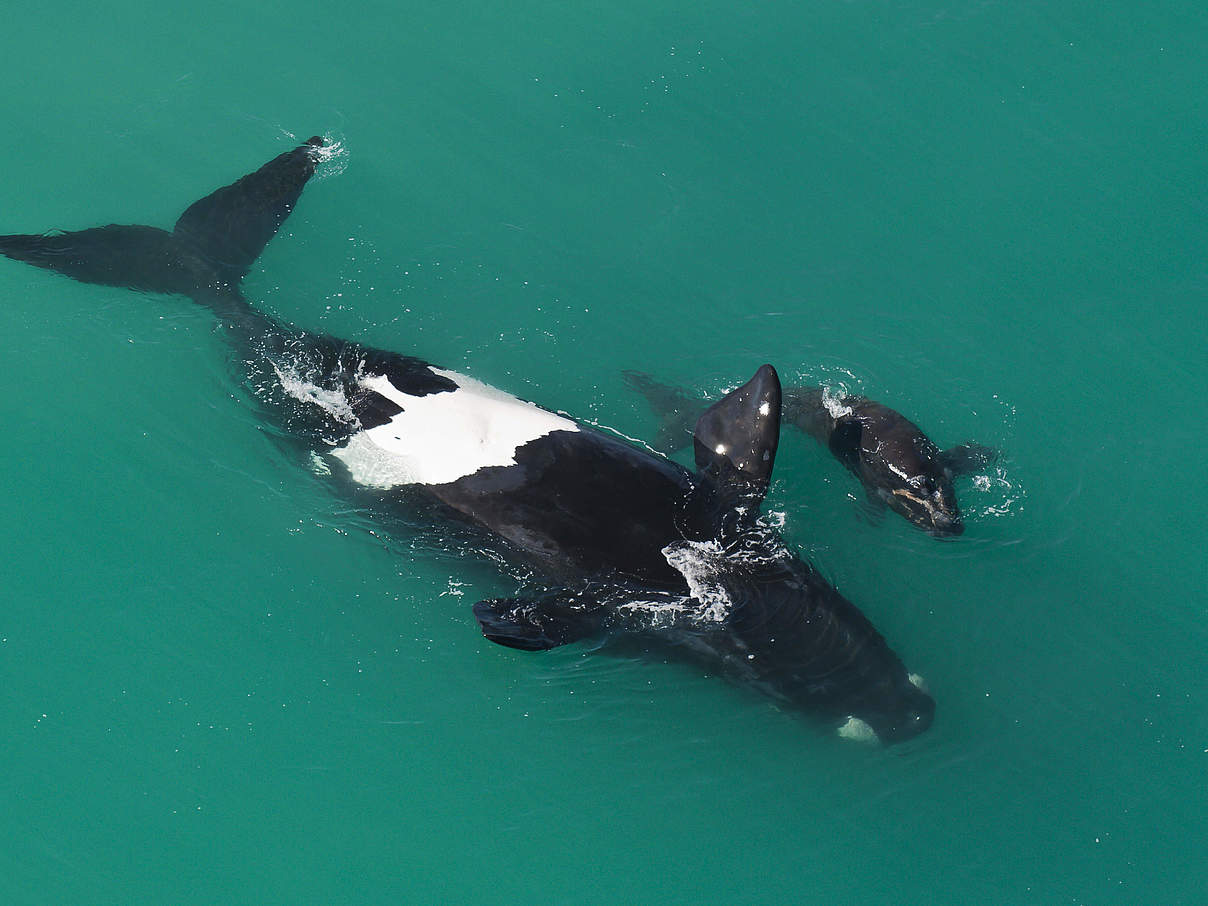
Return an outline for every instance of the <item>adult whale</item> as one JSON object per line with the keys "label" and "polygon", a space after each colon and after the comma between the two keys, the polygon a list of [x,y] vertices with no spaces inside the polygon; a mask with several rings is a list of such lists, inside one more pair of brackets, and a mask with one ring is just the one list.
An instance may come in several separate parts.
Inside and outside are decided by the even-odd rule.
{"label": "adult whale", "polygon": [[411,357],[296,329],[252,308],[238,284],[295,205],[324,150],[317,136],[190,206],[170,231],[147,226],[111,225],[78,231],[0,236],[2,254],[88,282],[185,295],[212,310],[247,364],[255,393],[288,429],[321,448],[315,455],[329,472],[388,507],[410,508],[418,494],[537,568],[545,583],[526,597],[481,601],[473,609],[487,639],[519,649],[546,649],[597,634],[637,635],[650,645],[665,645],[778,699],[818,715],[847,735],[875,736],[887,744],[910,738],[930,726],[935,704],[864,615],[757,519],[780,437],[781,389],[775,370],[765,364],[749,381],[704,412],[694,428],[695,472],[472,379]]}
{"label": "adult whale", "polygon": [[[862,483],[869,502],[880,508],[887,506],[920,528],[938,537],[959,535],[965,530],[955,491],[954,478],[984,468],[996,455],[992,448],[969,442],[942,451],[914,422],[892,408],[859,395],[832,395],[823,387],[788,387],[783,390],[783,418],[825,446]],[[641,372],[627,371],[624,376],[631,387],[643,394],[662,422],[657,440],[662,451],[669,453],[683,446],[703,405],[679,388],[664,384]]]}

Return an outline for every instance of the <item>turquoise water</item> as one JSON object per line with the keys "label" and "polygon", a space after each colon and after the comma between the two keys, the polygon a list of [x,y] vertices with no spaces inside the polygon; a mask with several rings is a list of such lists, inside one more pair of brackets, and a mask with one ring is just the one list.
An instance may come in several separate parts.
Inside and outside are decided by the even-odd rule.
{"label": "turquoise water", "polygon": [[648,3],[298,3],[27,5],[7,11],[3,46],[6,128],[0,233],[173,220],[187,204],[318,131],[340,145],[245,285],[250,298],[298,324],[422,356],[632,437],[653,437],[656,421],[620,377],[634,367],[712,398],[770,360],[788,381],[821,381],[868,394],[909,414],[943,445],[973,438],[1003,451],[997,466],[961,488],[969,529],[949,544],[864,512],[855,482],[817,445],[786,433],[769,502],[789,536],[871,617],[939,702],[933,730],[908,746],[883,751],[844,741],[692,667],[562,649],[541,656],[503,650],[481,639],[469,605],[514,590],[514,580],[415,531],[385,536],[292,459],[263,428],[208,314],[185,300],[86,285],[0,260],[0,365],[7,376],[0,625],[0,902],[504,902],[1191,903],[1203,901],[1206,787],[1204,483],[1205,369],[1205,7],[1191,3]]}

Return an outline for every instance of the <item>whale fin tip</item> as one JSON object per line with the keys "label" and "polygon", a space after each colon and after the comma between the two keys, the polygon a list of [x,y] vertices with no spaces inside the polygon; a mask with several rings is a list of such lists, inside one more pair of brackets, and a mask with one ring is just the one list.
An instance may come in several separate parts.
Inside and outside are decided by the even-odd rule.
{"label": "whale fin tip", "polygon": [[777,373],[771,365],[765,364],[759,368],[752,378],[706,410],[697,422],[694,434],[694,453],[698,470],[720,486],[733,486],[741,489],[744,495],[762,498],[770,481],[778,445],[782,403],[781,387]]}

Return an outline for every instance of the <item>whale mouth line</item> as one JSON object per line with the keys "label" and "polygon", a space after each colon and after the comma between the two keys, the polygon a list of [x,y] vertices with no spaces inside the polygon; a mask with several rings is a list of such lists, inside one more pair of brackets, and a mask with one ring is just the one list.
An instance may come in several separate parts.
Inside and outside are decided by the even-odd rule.
{"label": "whale mouth line", "polygon": [[907,501],[921,508],[934,527],[941,530],[950,530],[961,524],[960,516],[907,489],[898,488],[891,491],[891,496]]}

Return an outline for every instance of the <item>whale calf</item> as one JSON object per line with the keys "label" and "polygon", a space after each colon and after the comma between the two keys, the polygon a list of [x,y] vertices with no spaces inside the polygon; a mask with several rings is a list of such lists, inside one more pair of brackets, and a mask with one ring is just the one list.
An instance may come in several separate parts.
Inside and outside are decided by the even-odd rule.
{"label": "whale calf", "polygon": [[[936,537],[960,535],[965,529],[956,494],[953,478],[983,469],[996,455],[992,448],[969,442],[942,451],[916,424],[892,408],[862,396],[843,394],[833,396],[823,387],[788,387],[783,390],[783,418],[825,446],[861,483],[870,502],[877,507],[887,507]],[[668,454],[684,446],[691,433],[691,427],[703,406],[680,388],[664,384],[639,371],[624,372],[627,383],[644,396],[661,421],[658,437],[659,449]]]}
{"label": "whale calf", "polygon": [[455,521],[529,565],[542,578],[522,596],[480,601],[472,609],[485,637],[504,646],[538,651],[592,637],[625,636],[674,652],[827,722],[842,734],[899,743],[929,728],[935,703],[866,617],[758,517],[779,443],[783,393],[775,369],[765,363],[746,383],[700,413],[692,430],[696,469],[689,469],[562,415],[421,359],[299,329],[259,311],[244,298],[239,283],[294,208],[325,149],[317,136],[189,206],[171,229],[113,224],[76,231],[0,236],[1,254],[87,282],[186,296],[211,310],[248,370],[248,380],[268,416],[311,447],[322,473],[389,509],[410,510],[419,496],[433,503],[432,513]]}

